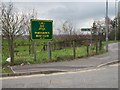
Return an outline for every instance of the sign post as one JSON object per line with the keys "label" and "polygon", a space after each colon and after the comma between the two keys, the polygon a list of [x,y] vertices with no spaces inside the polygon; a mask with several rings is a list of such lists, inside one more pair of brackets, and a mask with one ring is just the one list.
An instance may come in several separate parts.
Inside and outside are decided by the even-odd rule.
{"label": "sign post", "polygon": [[[47,39],[52,39],[53,33],[53,20],[41,20],[31,19],[31,38],[34,39],[46,40]],[[48,55],[49,59],[51,59],[51,55],[50,42],[48,42]],[[34,61],[36,61],[36,49],[34,52]]]}
{"label": "sign post", "polygon": [[49,41],[48,44],[48,57],[50,61],[51,59],[52,56],[51,55],[51,46]]}
{"label": "sign post", "polygon": [[36,42],[34,40],[34,62],[36,62]]}

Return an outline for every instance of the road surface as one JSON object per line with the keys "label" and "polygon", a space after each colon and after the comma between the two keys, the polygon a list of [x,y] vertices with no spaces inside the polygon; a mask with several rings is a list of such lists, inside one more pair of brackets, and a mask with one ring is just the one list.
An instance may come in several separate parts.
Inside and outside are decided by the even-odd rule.
{"label": "road surface", "polygon": [[85,70],[74,72],[70,72],[58,73],[46,75],[36,74],[38,75],[22,76],[14,77],[3,78],[2,81],[2,87],[5,88],[118,88],[118,64],[116,64],[114,65],[101,67],[99,68],[87,70]]}

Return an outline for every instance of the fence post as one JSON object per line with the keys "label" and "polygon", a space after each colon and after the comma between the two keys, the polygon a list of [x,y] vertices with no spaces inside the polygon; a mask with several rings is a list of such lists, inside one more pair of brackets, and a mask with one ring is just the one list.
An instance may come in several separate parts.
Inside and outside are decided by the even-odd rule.
{"label": "fence post", "polygon": [[34,62],[36,62],[36,42],[34,40],[33,44],[34,48],[33,46],[34,50]]}
{"label": "fence post", "polygon": [[100,37],[99,46],[99,51],[103,50],[102,49],[102,37]]}
{"label": "fence post", "polygon": [[51,60],[52,53],[51,52],[50,42],[48,42],[48,58]]}
{"label": "fence post", "polygon": [[87,56],[89,56],[89,45],[87,45]]}
{"label": "fence post", "polygon": [[75,41],[73,41],[73,56],[75,60],[76,56],[76,47],[75,49],[76,45],[75,47]]}
{"label": "fence post", "polygon": [[96,42],[96,54],[98,54],[98,42]]}

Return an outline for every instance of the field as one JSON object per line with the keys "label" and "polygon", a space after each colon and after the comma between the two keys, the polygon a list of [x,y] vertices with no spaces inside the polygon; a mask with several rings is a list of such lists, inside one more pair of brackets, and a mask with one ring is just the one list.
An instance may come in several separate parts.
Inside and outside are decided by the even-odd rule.
{"label": "field", "polygon": [[[37,40],[35,41],[37,45],[36,46],[36,62],[34,60],[34,54],[32,51],[30,55],[29,53],[29,41],[27,39],[23,40],[21,39],[17,39],[15,42],[16,45],[14,49],[15,49],[14,56],[15,59],[14,64],[17,65],[21,65],[22,63],[27,64],[32,64],[37,63],[38,64],[42,63],[55,62],[61,61],[70,60],[74,59],[74,50],[72,45],[69,45],[69,47],[64,47],[63,45],[63,48],[52,50],[52,59],[49,59],[48,54],[48,50],[43,51],[43,46],[44,42],[39,40]],[[89,55],[87,51],[87,46],[83,45],[78,45],[80,44],[76,45],[75,49],[76,54],[76,58],[80,58],[94,55],[96,54],[96,48],[95,44],[94,44],[88,48],[89,50]],[[6,67],[7,65],[6,59],[9,57],[9,53],[7,41],[5,40],[3,40],[2,43],[2,64],[3,68],[6,68],[9,73],[10,71],[8,67]],[[102,53],[106,51],[102,48],[101,52],[98,53]],[[5,70],[3,70],[3,73],[5,73]],[[33,49],[34,48],[31,48],[31,52]],[[32,45],[32,42],[31,43]]]}
{"label": "field", "polygon": [[[66,60],[73,59],[73,47],[67,47],[57,50],[52,50],[52,58],[50,61],[48,57],[48,52],[49,51],[45,50],[46,51],[42,50],[43,46],[43,42],[38,41],[36,40],[37,45],[36,48],[36,63],[41,63],[50,62],[57,61]],[[33,52],[32,54],[29,54],[29,46],[27,44],[29,43],[29,41],[27,40],[16,40],[16,42],[15,42],[17,45],[15,48],[15,51],[18,51],[14,53],[15,57],[15,65],[20,65],[22,63],[28,63],[32,64],[35,63],[34,60],[34,56]],[[3,45],[2,49],[3,47],[2,54],[2,65],[5,65],[6,64],[6,60],[9,56],[9,54],[8,45],[6,40],[3,40],[3,44],[2,47]],[[76,58],[84,57],[87,56],[87,47],[82,45],[80,47],[76,47]],[[91,54],[95,53],[95,46],[93,46],[92,51],[90,49],[91,53],[90,51]],[[19,45],[20,44],[25,44],[27,45],[23,45]]]}

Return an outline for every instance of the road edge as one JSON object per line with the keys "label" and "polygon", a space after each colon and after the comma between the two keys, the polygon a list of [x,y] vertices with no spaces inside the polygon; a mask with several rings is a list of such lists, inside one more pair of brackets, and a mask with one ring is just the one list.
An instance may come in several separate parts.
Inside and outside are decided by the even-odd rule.
{"label": "road edge", "polygon": [[113,64],[120,63],[120,60],[116,60],[112,61],[105,63],[98,65],[97,68],[98,68],[109,65]]}

